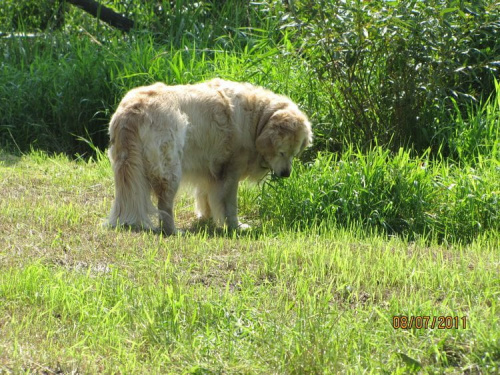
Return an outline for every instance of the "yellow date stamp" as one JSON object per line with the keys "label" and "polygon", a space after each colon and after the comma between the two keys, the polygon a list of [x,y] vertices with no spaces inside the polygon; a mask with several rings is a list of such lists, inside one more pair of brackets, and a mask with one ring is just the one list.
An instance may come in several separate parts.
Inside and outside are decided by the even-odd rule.
{"label": "yellow date stamp", "polygon": [[394,329],[466,329],[468,324],[467,320],[467,316],[428,316],[406,316],[403,315],[399,316],[393,316],[392,325]]}

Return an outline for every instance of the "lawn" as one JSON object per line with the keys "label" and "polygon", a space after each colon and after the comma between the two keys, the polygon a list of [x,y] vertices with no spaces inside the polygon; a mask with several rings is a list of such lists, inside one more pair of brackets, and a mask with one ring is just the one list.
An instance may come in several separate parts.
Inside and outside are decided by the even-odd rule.
{"label": "lawn", "polygon": [[407,373],[414,370],[429,373],[497,373],[500,361],[500,240],[496,231],[489,232],[468,243],[441,243],[370,234],[358,227],[290,230],[285,227],[267,226],[258,218],[258,187],[244,186],[240,199],[242,218],[254,224],[252,231],[230,233],[196,224],[191,198],[183,192],[177,202],[176,219],[185,234],[169,238],[153,233],[109,230],[101,225],[110,208],[113,195],[112,174],[108,160],[71,160],[64,156],[50,156],[33,151],[21,157],[0,154],[0,372],[15,373],[330,373]]}

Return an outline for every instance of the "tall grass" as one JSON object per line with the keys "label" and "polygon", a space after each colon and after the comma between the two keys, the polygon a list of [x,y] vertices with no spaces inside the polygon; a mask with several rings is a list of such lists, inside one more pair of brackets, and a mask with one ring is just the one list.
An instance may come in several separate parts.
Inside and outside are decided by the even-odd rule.
{"label": "tall grass", "polygon": [[33,0],[21,3],[7,0],[0,4],[0,33],[51,30],[46,34],[0,38],[1,65],[0,86],[0,133],[2,146],[27,150],[32,146],[46,150],[84,153],[85,145],[75,141],[75,136],[91,135],[93,143],[102,148],[106,147],[106,123],[124,91],[132,87],[157,80],[173,83],[193,82],[216,75],[241,81],[247,80],[267,86],[281,93],[290,94],[302,105],[315,124],[315,150],[342,151],[346,140],[362,148],[373,145],[375,140],[396,150],[400,146],[414,145],[420,153],[430,147],[445,153],[456,153],[458,144],[443,145],[455,121],[454,112],[457,107],[464,117],[471,102],[485,100],[493,90],[493,78],[498,72],[498,45],[496,36],[500,27],[500,9],[494,0],[448,4],[443,0],[434,0],[428,4],[412,1],[392,2],[266,1],[257,2],[164,0],[137,4],[137,0],[107,0],[102,3],[135,20],[137,28],[126,36],[92,18],[76,7],[67,5],[64,13],[57,7],[45,4],[42,8]]}
{"label": "tall grass", "polygon": [[483,103],[468,105],[465,117],[462,113],[456,101],[453,102],[455,107],[455,112],[451,126],[446,131],[448,138],[445,144],[450,148],[451,155],[457,160],[467,161],[473,163],[486,157],[492,158],[498,161],[500,160],[500,83],[495,81],[496,92]]}
{"label": "tall grass", "polygon": [[2,40],[0,46],[4,59],[0,69],[0,95],[2,102],[0,109],[0,125],[1,147],[8,147],[15,143],[23,151],[36,148],[73,154],[84,150],[75,140],[76,136],[90,134],[98,144],[104,145],[105,133],[105,125],[108,120],[109,103],[106,101],[111,97],[109,73],[103,63],[105,54],[103,50],[95,47],[91,41],[81,42],[75,37],[69,41],[61,33],[49,36],[30,38],[20,38],[14,37]]}
{"label": "tall grass", "polygon": [[0,79],[0,147],[15,151],[25,152],[33,148],[54,152],[63,152],[73,155],[93,152],[86,144],[78,141],[78,137],[90,137],[92,143],[102,149],[107,147],[107,123],[118,102],[126,91],[134,87],[160,81],[170,84],[192,83],[217,76],[238,81],[250,81],[293,96],[297,100],[311,100],[304,95],[301,84],[309,79],[308,74],[299,61],[292,56],[281,51],[265,29],[241,29],[237,37],[229,34],[219,36],[212,46],[209,41],[184,35],[179,41],[172,40],[162,43],[154,34],[138,32],[126,38],[111,32],[94,34],[84,31],[68,33],[57,32],[31,37],[13,36],[0,39],[0,52],[3,57]]}
{"label": "tall grass", "polygon": [[333,226],[348,228],[361,227],[368,231],[381,231],[388,234],[398,234],[411,239],[422,237],[450,241],[469,241],[482,233],[500,229],[500,207],[498,183],[500,176],[498,161],[481,161],[471,166],[459,167],[443,160],[430,160],[428,155],[411,157],[410,152],[401,150],[394,157],[387,150],[378,147],[364,154],[351,148],[341,156],[319,154],[314,163],[296,166],[289,180],[274,180],[265,184],[261,198],[261,213],[265,220],[271,221],[279,226],[304,228],[314,226],[328,227]]}
{"label": "tall grass", "polygon": [[471,111],[465,120],[457,107],[456,118],[457,124],[448,142],[455,145],[457,161],[447,160],[428,151],[421,155],[402,149],[394,154],[384,147],[376,147],[365,153],[351,146],[341,155],[320,153],[314,162],[304,165],[297,165],[289,180],[272,180],[264,185],[261,198],[261,213],[265,219],[272,221],[279,226],[305,227],[318,226],[337,226],[349,228],[356,226],[389,234],[399,234],[411,239],[420,237],[451,241],[469,241],[483,233],[500,228],[499,169],[500,126],[498,106],[500,95],[497,84],[497,95]]}

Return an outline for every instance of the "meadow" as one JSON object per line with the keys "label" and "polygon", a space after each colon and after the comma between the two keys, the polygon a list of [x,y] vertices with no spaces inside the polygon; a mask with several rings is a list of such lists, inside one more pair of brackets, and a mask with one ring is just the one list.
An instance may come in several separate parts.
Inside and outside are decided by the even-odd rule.
{"label": "meadow", "polygon": [[[266,1],[251,3],[235,1],[161,1],[136,4],[134,0],[111,0],[102,2],[136,21],[137,29],[127,34],[114,30],[66,3],[63,20],[56,1],[26,2],[4,1],[0,9],[0,156],[0,373],[184,373],[188,374],[257,373],[446,373],[491,374],[500,372],[500,90],[498,70],[500,9],[495,1],[463,2],[394,2]],[[260,84],[294,99],[312,119],[315,145],[297,160],[290,179],[269,178],[257,185],[242,184],[238,203],[243,221],[253,225],[249,231],[231,232],[196,222],[192,198],[184,191],[177,197],[176,220],[184,234],[169,238],[157,233],[103,228],[114,194],[111,167],[105,153],[108,144],[107,123],[120,98],[129,88],[154,82],[189,83],[216,77]]]}
{"label": "meadow", "polygon": [[[256,226],[248,232],[229,233],[196,224],[192,201],[183,194],[179,199],[176,217],[186,234],[168,238],[148,232],[115,231],[100,227],[114,197],[109,163],[105,159],[91,162],[35,152],[18,158],[3,154],[0,169],[2,197],[0,205],[0,371],[10,373],[367,373],[422,371],[426,373],[493,373],[499,369],[499,237],[497,231],[478,236],[472,242],[444,244],[423,239],[410,241],[400,237],[366,232],[361,224],[347,228],[308,226],[300,230],[261,224],[255,212],[259,188],[244,187],[240,200],[243,218]],[[394,318],[429,317],[429,322],[409,329],[394,328],[402,323]],[[438,319],[431,329],[432,319],[451,317],[438,328]]]}

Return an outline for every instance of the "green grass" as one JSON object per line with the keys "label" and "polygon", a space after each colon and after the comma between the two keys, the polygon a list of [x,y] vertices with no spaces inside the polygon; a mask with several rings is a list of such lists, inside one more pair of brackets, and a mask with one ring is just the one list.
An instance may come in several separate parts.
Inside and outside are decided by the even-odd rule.
{"label": "green grass", "polygon": [[284,180],[275,179],[265,184],[261,198],[261,213],[269,221],[279,226],[298,227],[323,226],[327,231],[330,226],[349,228],[353,225],[359,225],[368,230],[405,236],[409,239],[424,238],[442,241],[469,241],[487,231],[500,229],[500,211],[499,188],[500,172],[497,160],[483,160],[472,165],[460,167],[450,161],[430,159],[428,154],[421,157],[411,157],[409,152],[402,149],[394,155],[378,146],[370,152],[364,153],[350,149],[341,156],[330,154],[319,154],[315,161],[305,165],[297,164],[290,179]]}
{"label": "green grass", "polygon": [[[142,27],[127,36],[105,26],[71,6],[62,29],[32,36],[7,36],[11,30],[26,32],[55,28],[53,9],[31,0],[22,4],[9,0],[0,5],[0,92],[0,373],[192,373],[196,374],[253,373],[498,373],[500,369],[500,250],[499,218],[500,86],[492,78],[497,70],[498,7],[490,0],[443,9],[443,2],[321,2],[155,1],[136,8],[134,0],[111,0],[103,2],[133,19]],[[239,204],[242,221],[253,224],[253,230],[232,234],[196,222],[191,197],[181,193],[176,204],[176,222],[187,233],[177,237],[102,228],[113,198],[111,167],[103,151],[108,145],[107,123],[120,98],[131,88],[156,81],[182,85],[216,76],[263,85],[298,102],[314,124],[315,144],[296,165],[291,179],[240,188]],[[393,316],[433,317],[457,317],[458,329],[393,329]],[[416,151],[397,147],[413,143]]]}
{"label": "green grass", "polygon": [[[101,150],[107,147],[106,125],[118,102],[130,88],[160,80],[170,84],[195,82],[216,76],[260,84],[280,93],[290,95],[311,118],[315,132],[314,151],[344,151],[344,144],[355,144],[365,151],[376,142],[394,151],[409,145],[422,154],[428,148],[443,150],[443,154],[461,157],[474,148],[478,150],[489,147],[477,143],[484,132],[481,124],[467,124],[467,128],[457,127],[474,103],[484,101],[494,93],[498,71],[500,8],[494,0],[459,3],[450,8],[446,1],[418,2],[300,1],[291,3],[278,0],[243,2],[237,0],[192,2],[187,0],[144,2],[133,0],[103,0],[102,3],[134,19],[138,26],[133,32],[125,34],[97,21],[78,8],[67,4],[64,23],[48,0],[41,7],[36,0],[3,0],[0,7],[0,147],[25,152],[32,148],[71,155],[90,151],[76,137],[89,137]],[[456,140],[456,130],[467,136]]]}
{"label": "green grass", "polygon": [[310,81],[307,70],[294,57],[284,55],[277,59],[281,53],[271,42],[255,31],[258,41],[244,47],[226,50],[217,46],[209,48],[192,43],[181,49],[169,44],[159,45],[152,37],[142,36],[127,43],[117,38],[101,41],[88,34],[78,35],[55,34],[33,38],[0,38],[0,50],[5,51],[0,66],[0,147],[16,152],[27,152],[33,148],[50,152],[63,152],[69,155],[88,153],[92,151],[83,143],[78,141],[78,137],[86,137],[103,150],[108,144],[107,126],[112,113],[125,93],[132,88],[160,81],[170,84],[187,84],[217,77],[239,81],[248,81],[265,86],[277,92],[289,95],[298,102],[310,101],[304,87]]}
{"label": "green grass", "polygon": [[[0,372],[148,373],[404,373],[419,368],[426,373],[494,373],[500,364],[499,259],[500,236],[494,229],[465,244],[452,243],[445,245],[369,234],[353,225],[349,230],[306,227],[298,232],[264,224],[247,233],[225,234],[194,226],[193,200],[181,195],[176,213],[180,227],[188,230],[184,236],[166,238],[151,233],[108,230],[100,226],[110,207],[113,194],[111,171],[106,159],[88,162],[34,152],[19,158],[2,153],[0,171],[0,332]],[[393,329],[392,316],[465,316],[466,329]],[[255,198],[260,188],[245,187],[240,200],[244,219],[257,223]]]}
{"label": "green grass", "polygon": [[272,180],[264,185],[261,197],[261,214],[270,222],[278,226],[299,227],[321,226],[327,229],[332,226],[347,228],[358,225],[370,231],[401,235],[411,240],[418,238],[452,242],[469,241],[491,230],[500,231],[500,193],[498,181],[500,181],[500,86],[496,83],[497,94],[485,102],[469,109],[465,118],[456,107],[454,125],[447,131],[445,144],[451,147],[453,157],[444,159],[440,151],[434,152],[429,149],[421,155],[401,148],[394,154],[386,148],[378,146],[364,152],[347,145],[343,154],[319,153],[313,162],[305,164],[296,163],[292,178],[283,180]]}

